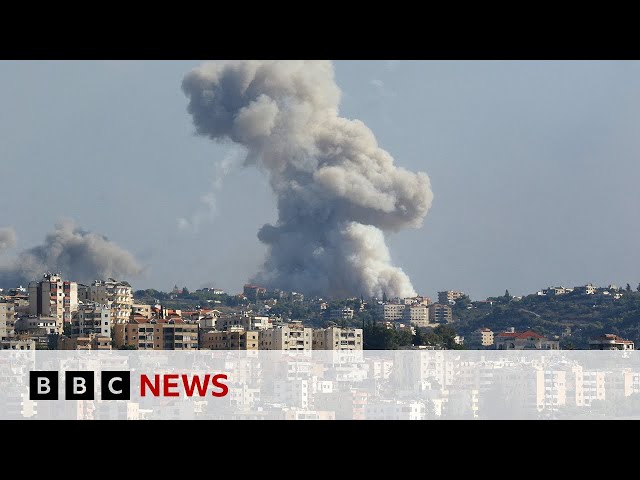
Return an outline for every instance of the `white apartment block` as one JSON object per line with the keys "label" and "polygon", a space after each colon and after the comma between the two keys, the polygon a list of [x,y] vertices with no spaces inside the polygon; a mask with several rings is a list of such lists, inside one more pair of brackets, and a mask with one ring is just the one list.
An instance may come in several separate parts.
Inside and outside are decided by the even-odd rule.
{"label": "white apartment block", "polygon": [[313,329],[313,350],[363,350],[363,330],[358,328],[350,328],[331,327],[324,329]]}
{"label": "white apartment block", "polygon": [[313,328],[304,327],[300,324],[292,323],[284,326],[262,330],[259,333],[259,350],[312,350]]}
{"label": "white apartment block", "polygon": [[58,318],[63,322],[70,322],[72,313],[77,311],[78,303],[78,284],[75,282],[63,281],[60,275],[48,273],[43,276],[43,280],[39,282],[30,282],[28,290],[29,292],[29,314],[33,316],[49,316]]}
{"label": "white apartment block", "polygon": [[71,335],[84,335],[95,334],[101,336],[111,337],[110,316],[110,309],[105,305],[90,303],[80,304],[78,311],[73,314],[71,324]]}
{"label": "white apartment block", "polygon": [[131,286],[126,282],[109,279],[106,281],[96,280],[90,285],[88,297],[91,302],[106,305],[110,308],[111,313],[110,324],[126,324],[129,320],[131,315],[133,304],[133,291]]}
{"label": "white apartment block", "polygon": [[429,324],[429,310],[427,305],[421,304],[406,306],[403,312],[403,321],[407,322],[417,327],[427,327]]}
{"label": "white apartment block", "polygon": [[[272,328],[272,324],[269,320],[269,317],[263,316],[254,316],[246,314],[241,314],[239,315],[227,315],[214,318],[214,322],[216,330],[225,331],[232,327],[241,327],[245,330],[249,331],[258,330],[263,330]],[[202,328],[206,328],[206,326],[212,322],[203,321],[200,322]]]}
{"label": "white apartment block", "polygon": [[329,320],[352,320],[354,316],[354,310],[350,308],[346,307],[338,308],[330,310]]}

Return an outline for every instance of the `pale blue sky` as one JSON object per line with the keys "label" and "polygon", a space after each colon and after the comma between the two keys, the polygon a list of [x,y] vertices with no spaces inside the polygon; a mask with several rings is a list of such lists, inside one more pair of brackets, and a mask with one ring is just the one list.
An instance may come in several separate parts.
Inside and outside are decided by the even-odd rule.
{"label": "pale blue sky", "polygon": [[[429,173],[435,198],[423,227],[387,237],[394,261],[409,274],[417,291],[432,296],[440,289],[463,289],[476,299],[505,292],[524,294],[548,285],[639,283],[640,234],[635,213],[640,197],[637,185],[640,175],[640,62],[338,61],[335,79],[343,91],[342,116],[364,120],[400,166]],[[200,61],[30,62],[0,61],[0,174],[3,196],[0,226],[15,226],[21,249],[39,244],[60,218],[71,218],[84,228],[103,234],[132,252],[148,268],[142,277],[130,280],[135,288],[171,289],[174,284],[196,288],[211,284],[235,293],[259,267],[265,251],[255,236],[260,226],[277,218],[273,197],[263,176],[257,170],[232,170],[216,191],[217,213],[204,218],[197,231],[179,231],[176,219],[206,210],[200,198],[211,190],[216,163],[229,155],[229,149],[195,136],[180,84],[184,75]]]}

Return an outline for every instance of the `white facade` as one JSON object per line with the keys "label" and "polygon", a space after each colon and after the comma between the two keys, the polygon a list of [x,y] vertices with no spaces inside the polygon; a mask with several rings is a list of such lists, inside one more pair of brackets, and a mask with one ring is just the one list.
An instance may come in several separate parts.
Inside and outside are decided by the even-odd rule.
{"label": "white facade", "polygon": [[73,312],[77,311],[78,305],[78,286],[76,282],[63,281],[60,275],[55,275],[47,272],[40,282],[31,282],[29,285],[29,314],[33,316],[50,316],[59,318],[62,321],[71,322],[71,317]]}
{"label": "white facade", "polygon": [[329,319],[332,320],[349,320],[353,319],[354,314],[354,310],[347,307],[342,307],[344,308],[331,309]]}
{"label": "white facade", "polygon": [[89,300],[96,303],[106,305],[110,308],[111,313],[110,324],[124,324],[128,322],[130,318],[133,306],[133,291],[131,286],[126,282],[121,282],[110,279],[106,281],[97,280],[93,282],[89,288]]}
{"label": "white facade", "polygon": [[72,321],[72,335],[87,335],[92,333],[103,336],[111,337],[110,316],[110,310],[107,306],[98,304],[84,304],[80,306],[78,311],[73,314]]}
{"label": "white facade", "polygon": [[363,333],[362,329],[350,328],[331,327],[324,329],[313,329],[313,350],[363,350]]}
{"label": "white facade", "polygon": [[384,303],[386,304],[379,304],[377,307],[377,312],[383,317],[384,321],[394,322],[395,321],[399,321],[403,319],[403,313],[405,309],[406,305],[404,304]]}
{"label": "white facade", "polygon": [[429,310],[427,305],[421,304],[417,304],[415,305],[407,306],[403,312],[403,321],[407,322],[417,327],[427,327],[429,324]]}
{"label": "white facade", "polygon": [[313,329],[296,324],[291,324],[283,326],[259,331],[259,345],[261,350],[312,350]]}

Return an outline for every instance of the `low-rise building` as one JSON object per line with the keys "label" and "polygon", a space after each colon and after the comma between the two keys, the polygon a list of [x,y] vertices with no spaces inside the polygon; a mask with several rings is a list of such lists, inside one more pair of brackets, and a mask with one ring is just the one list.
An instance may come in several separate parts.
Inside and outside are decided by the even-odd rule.
{"label": "low-rise building", "polygon": [[363,330],[358,328],[342,328],[336,326],[327,328],[313,330],[313,350],[363,350]]}
{"label": "low-rise building", "polygon": [[64,336],[59,336],[57,343],[57,350],[112,350],[111,339],[110,337],[92,333],[87,335],[78,335],[70,337]]}
{"label": "low-rise building", "polygon": [[348,307],[344,307],[340,308],[335,308],[330,311],[329,320],[352,320],[354,316],[354,310]]}
{"label": "low-rise building", "polygon": [[488,328],[479,328],[473,332],[471,337],[472,341],[472,344],[477,345],[484,347],[491,347],[494,343],[494,332]]}
{"label": "low-rise building", "polygon": [[589,343],[590,350],[634,350],[634,341],[624,339],[616,335],[612,334],[605,334],[601,336],[590,340]]}
{"label": "low-rise building", "polygon": [[559,350],[559,340],[551,340],[533,331],[529,330],[524,332],[508,331],[510,332],[502,332],[495,336],[494,338],[496,349],[501,350]]}
{"label": "low-rise building", "polygon": [[0,340],[0,350],[36,350],[36,342],[33,340],[15,340]]}
{"label": "low-rise building", "polygon": [[399,321],[403,319],[403,313],[406,307],[406,304],[392,303],[377,304],[376,310],[377,314],[385,321],[393,322],[395,321]]}
{"label": "low-rise building", "polygon": [[465,293],[461,291],[447,290],[445,291],[438,292],[438,303],[443,304],[448,304],[457,300],[465,295]]}

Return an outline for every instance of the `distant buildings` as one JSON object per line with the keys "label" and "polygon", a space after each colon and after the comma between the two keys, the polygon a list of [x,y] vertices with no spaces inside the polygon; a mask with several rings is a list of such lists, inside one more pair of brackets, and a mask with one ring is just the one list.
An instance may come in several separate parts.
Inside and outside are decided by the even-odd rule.
{"label": "distant buildings", "polygon": [[589,343],[590,350],[634,350],[634,341],[624,339],[616,335],[612,334],[605,334],[601,336],[590,340]]}
{"label": "distant buildings", "polygon": [[436,303],[429,306],[429,323],[434,324],[442,324],[451,323],[453,320],[452,310],[449,305],[445,304]]}
{"label": "distant buildings", "polygon": [[110,309],[104,305],[93,303],[79,304],[78,311],[73,313],[71,323],[71,334],[77,336],[85,336],[91,334],[100,335],[111,338],[110,315]]}
{"label": "distant buildings", "polygon": [[128,347],[141,350],[194,350],[198,348],[198,325],[185,323],[182,319],[159,319],[150,321],[142,320],[134,320],[126,324],[116,324],[112,326],[114,343],[117,348]]}
{"label": "distant buildings", "polygon": [[405,304],[389,303],[380,303],[375,308],[376,313],[386,322],[391,322],[398,321],[403,319],[403,313],[406,306]]}
{"label": "distant buildings", "polygon": [[403,321],[409,323],[414,326],[419,327],[426,327],[430,325],[429,318],[429,306],[422,304],[407,305],[403,311]]}
{"label": "distant buildings", "polygon": [[502,332],[495,336],[494,338],[496,349],[501,350],[559,350],[559,340],[550,340],[543,336],[535,332],[529,330],[524,332],[508,331],[510,332]]}
{"label": "distant buildings", "polygon": [[448,304],[457,300],[465,295],[465,293],[461,291],[447,290],[445,291],[438,292],[438,303],[443,304]]}
{"label": "distant buildings", "polygon": [[13,324],[14,316],[14,305],[10,303],[0,303],[0,341],[6,340],[9,334],[9,331],[13,329],[12,327],[7,328],[9,323],[9,325]]}
{"label": "distant buildings", "polygon": [[313,342],[313,328],[305,327],[300,323],[292,323],[283,326],[279,326],[271,329],[263,330],[259,331],[259,350],[311,350]]}
{"label": "distant buildings", "polygon": [[489,347],[494,345],[494,332],[488,328],[479,328],[473,332],[471,338],[472,344],[481,346],[482,347]]}
{"label": "distant buildings", "polygon": [[246,298],[252,301],[255,301],[262,297],[266,294],[266,288],[261,287],[254,285],[249,284],[245,284],[243,288],[243,293]]}
{"label": "distant buildings", "polygon": [[247,331],[240,327],[231,327],[225,331],[217,331],[205,332],[201,334],[200,345],[200,349],[223,350],[258,350],[259,346],[259,331]]}
{"label": "distant buildings", "polygon": [[363,350],[363,330],[358,328],[342,328],[333,326],[325,329],[313,329],[313,341],[312,346],[313,350]]}
{"label": "distant buildings", "polygon": [[330,310],[329,320],[335,321],[338,320],[352,320],[354,316],[354,310],[348,307],[341,307],[343,308],[338,308]]}
{"label": "distant buildings", "polygon": [[70,322],[72,313],[76,311],[78,306],[78,283],[69,281],[63,281],[60,275],[48,273],[43,276],[43,281],[38,281],[30,282],[28,290],[29,294],[29,314],[33,316],[50,316],[58,318],[61,322]]}
{"label": "distant buildings", "polygon": [[113,279],[108,279],[107,281],[97,280],[90,285],[88,291],[88,300],[99,304],[108,305],[111,315],[110,320],[112,324],[124,324],[128,322],[132,312],[133,300],[133,293],[132,288],[128,282],[122,281],[117,281]]}

